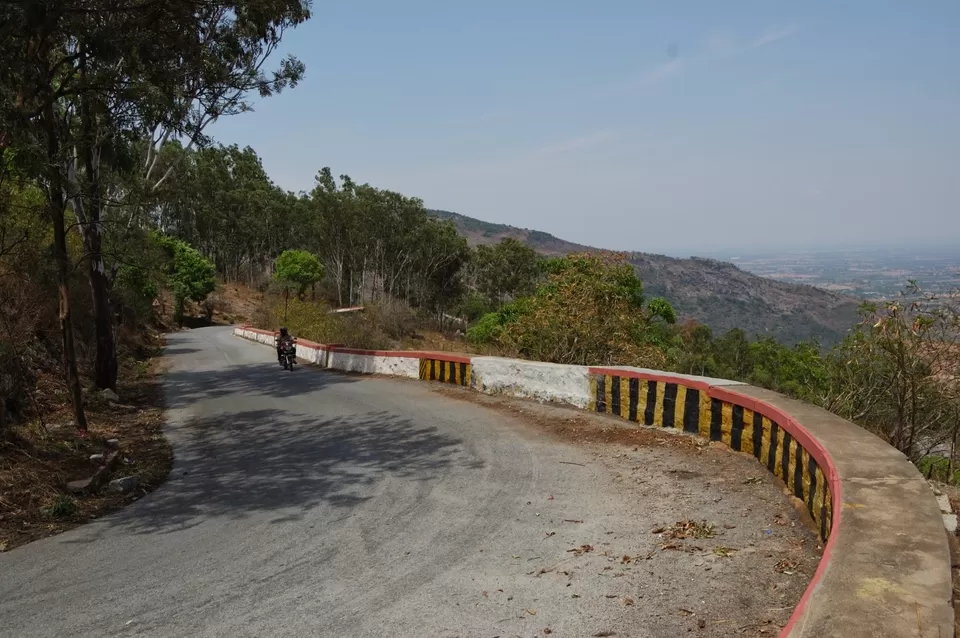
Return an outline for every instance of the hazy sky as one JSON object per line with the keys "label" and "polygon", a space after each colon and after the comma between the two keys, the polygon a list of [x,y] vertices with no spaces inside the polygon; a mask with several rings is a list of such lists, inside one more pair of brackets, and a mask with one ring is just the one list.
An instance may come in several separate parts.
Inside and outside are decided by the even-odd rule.
{"label": "hazy sky", "polygon": [[683,253],[764,245],[960,242],[960,0],[769,1],[508,0],[314,0],[314,18],[284,39],[284,49],[307,63],[306,80],[294,90],[258,103],[256,112],[222,120],[211,130],[220,142],[254,146],[275,182],[289,190],[310,190],[319,168],[423,199],[427,205],[491,221],[544,230],[567,239],[608,248]]}

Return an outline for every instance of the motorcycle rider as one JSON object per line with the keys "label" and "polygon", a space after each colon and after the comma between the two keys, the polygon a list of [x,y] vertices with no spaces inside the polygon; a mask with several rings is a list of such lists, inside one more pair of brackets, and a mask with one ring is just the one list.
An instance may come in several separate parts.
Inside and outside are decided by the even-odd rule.
{"label": "motorcycle rider", "polygon": [[281,327],[277,338],[276,339],[276,347],[278,359],[278,362],[282,363],[283,350],[291,344],[293,340],[286,327]]}

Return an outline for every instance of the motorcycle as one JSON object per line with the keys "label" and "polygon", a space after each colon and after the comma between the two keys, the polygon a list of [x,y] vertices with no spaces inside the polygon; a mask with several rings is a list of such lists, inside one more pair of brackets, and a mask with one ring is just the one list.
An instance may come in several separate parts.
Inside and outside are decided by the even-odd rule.
{"label": "motorcycle", "polygon": [[282,349],[281,354],[280,362],[284,370],[293,371],[294,365],[296,362],[296,340],[292,339],[286,343],[284,348]]}

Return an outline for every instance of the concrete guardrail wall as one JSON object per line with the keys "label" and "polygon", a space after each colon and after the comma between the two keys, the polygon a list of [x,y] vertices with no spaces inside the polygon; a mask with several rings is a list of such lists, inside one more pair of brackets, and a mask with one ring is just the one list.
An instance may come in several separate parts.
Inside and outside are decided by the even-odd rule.
{"label": "concrete guardrail wall", "polygon": [[[434,352],[368,351],[298,340],[297,357],[306,362],[334,370],[396,376],[455,384],[490,394],[501,394],[567,404],[648,426],[673,429],[719,442],[753,457],[784,483],[811,516],[825,545],[820,564],[781,636],[862,638],[895,637],[947,638],[955,636],[950,548],[939,507],[928,483],[904,455],[867,431],[820,408],[738,382],[628,367],[585,367],[492,357],[471,357]],[[234,329],[237,336],[273,346],[275,333],[245,326]]]}

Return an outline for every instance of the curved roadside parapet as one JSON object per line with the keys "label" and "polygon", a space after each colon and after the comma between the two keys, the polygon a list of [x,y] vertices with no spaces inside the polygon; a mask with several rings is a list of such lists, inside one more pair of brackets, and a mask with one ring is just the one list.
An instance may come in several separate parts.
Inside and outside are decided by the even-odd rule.
{"label": "curved roadside parapet", "polygon": [[[753,456],[784,483],[813,519],[825,548],[818,569],[780,636],[792,638],[861,638],[896,637],[947,638],[955,635],[950,552],[941,512],[928,484],[906,457],[871,433],[820,408],[738,382],[628,367],[583,367],[492,357],[474,357],[437,352],[369,351],[300,341],[297,356],[308,362],[336,370],[398,376],[456,384],[489,394],[503,394],[561,403],[622,418],[638,424],[694,434]],[[237,336],[272,345],[274,333],[244,326],[234,329]]]}
{"label": "curved roadside parapet", "polygon": [[736,451],[750,454],[780,479],[810,513],[826,546],[818,569],[782,635],[792,637],[954,636],[949,548],[941,514],[927,482],[905,456],[873,434],[825,410],[741,383],[631,368],[590,368],[591,409],[650,426],[673,428],[723,443]]}

